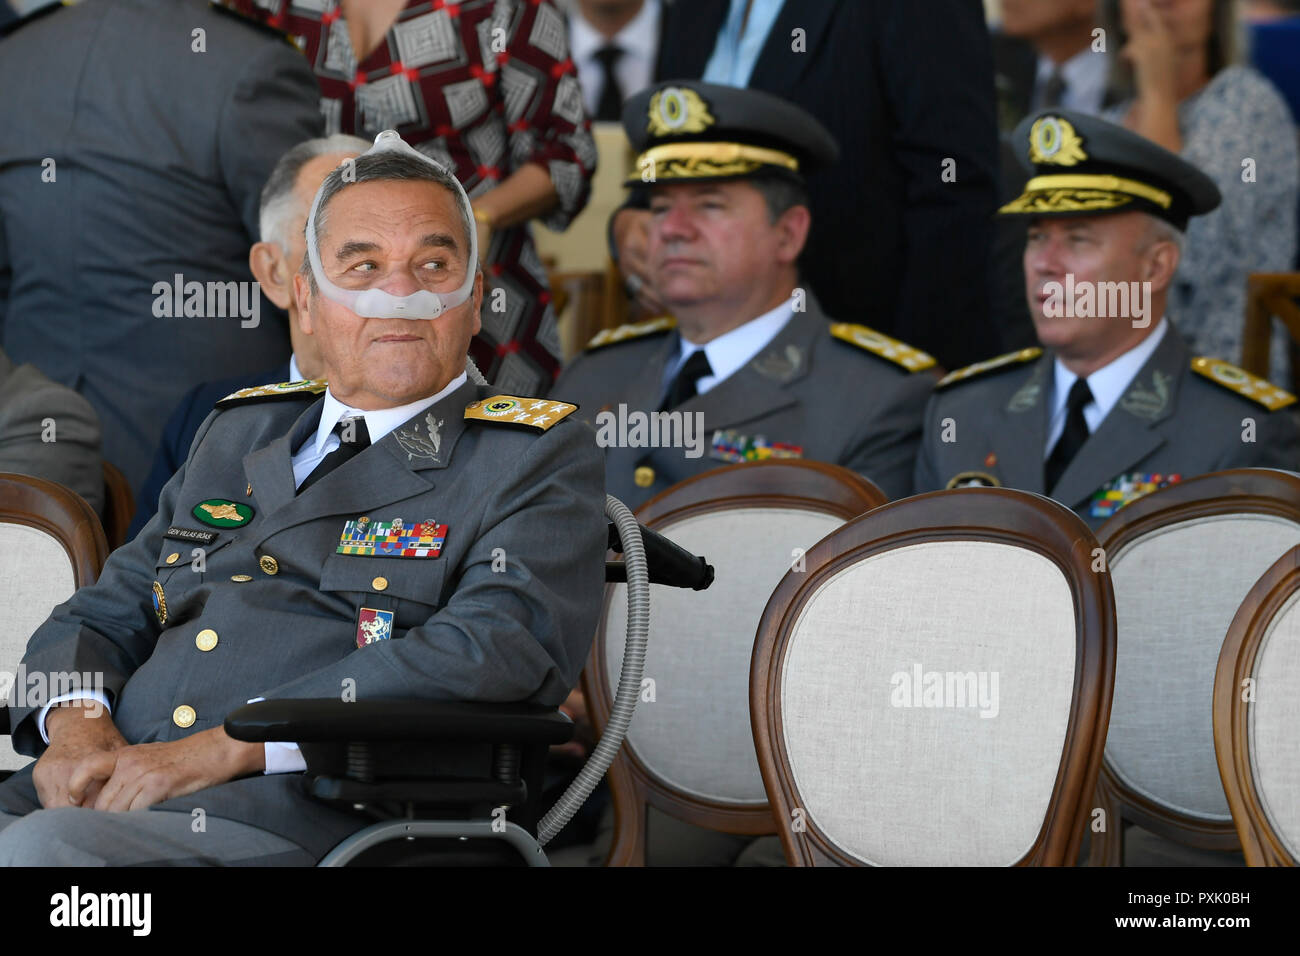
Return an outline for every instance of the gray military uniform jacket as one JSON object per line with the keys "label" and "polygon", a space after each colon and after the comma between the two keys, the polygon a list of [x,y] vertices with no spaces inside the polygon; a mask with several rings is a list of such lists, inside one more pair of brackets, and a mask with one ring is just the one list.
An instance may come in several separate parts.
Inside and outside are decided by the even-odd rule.
{"label": "gray military uniform jacket", "polygon": [[80,495],[99,513],[104,506],[104,478],[100,453],[100,431],[98,419],[89,402],[75,391],[55,383],[31,364],[16,365],[0,350],[0,471],[29,475],[57,482]]}
{"label": "gray military uniform jacket", "polygon": [[633,508],[677,482],[734,461],[735,455],[715,447],[725,440],[733,448],[757,437],[797,449],[798,457],[842,465],[869,478],[893,498],[908,494],[925,405],[935,382],[932,357],[860,326],[835,326],[853,342],[834,337],[830,321],[810,296],[806,312],[796,312],[785,326],[749,363],[705,393],[689,399],[674,411],[703,415],[702,455],[690,458],[683,447],[637,447],[607,444],[600,429],[602,412],[617,419],[620,404],[629,412],[655,413],[665,395],[665,366],[678,355],[680,338],[669,322],[645,323],[601,335],[565,369],[550,393],[559,400],[580,404],[580,415],[593,424],[606,447],[607,491]]}
{"label": "gray military uniform jacket", "polygon": [[[1030,363],[1013,357],[954,372],[936,391],[926,412],[925,436],[916,466],[915,492],[921,493],[965,483],[1004,486],[1050,496],[1073,510],[1095,530],[1122,505],[1176,475],[1181,479],[1236,467],[1268,467],[1292,470],[1300,466],[1300,435],[1291,408],[1280,407],[1290,396],[1226,363],[1193,357],[1173,324],[1117,403],[1065,469],[1055,489],[1044,488],[1050,393],[1053,387],[1054,357],[1047,351]],[[950,441],[944,441],[945,421],[950,420]],[[1242,440],[1250,431],[1253,422],[1254,442]]]}
{"label": "gray military uniform jacket", "polygon": [[[116,724],[128,742],[170,741],[222,724],[227,714],[254,698],[338,698],[352,687],[356,699],[395,698],[561,703],[576,682],[594,634],[601,596],[606,537],[601,457],[589,429],[571,416],[539,431],[509,424],[518,412],[490,422],[465,420],[466,405],[494,392],[467,382],[427,411],[442,425],[434,454],[424,411],[297,495],[290,453],[315,432],[324,400],[254,400],[215,412],[202,424],[187,462],[162,491],[158,514],[135,539],[111,555],[97,584],[82,588],[34,633],[23,662],[28,672],[101,672]],[[319,856],[369,820],[323,806],[303,794],[301,773],[245,777],[157,805],[187,812],[194,807],[283,835]],[[345,523],[363,517],[375,522],[435,522],[447,526],[440,555],[432,558],[340,554]],[[15,749],[36,756],[43,748],[35,722],[37,707],[11,709]],[[253,509],[236,527],[213,527],[195,517],[196,507],[216,501]],[[30,765],[0,786],[0,808],[24,812],[31,797]],[[392,638],[358,646],[362,608],[392,612]],[[166,536],[170,526],[217,533],[207,545]],[[164,624],[151,597],[155,581],[166,604]],[[191,559],[194,547],[204,548],[202,566]]]}

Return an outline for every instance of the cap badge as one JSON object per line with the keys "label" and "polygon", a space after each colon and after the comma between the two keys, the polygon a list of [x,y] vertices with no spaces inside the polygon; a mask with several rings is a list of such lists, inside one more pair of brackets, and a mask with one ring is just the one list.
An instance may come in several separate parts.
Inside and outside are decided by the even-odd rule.
{"label": "cap badge", "polygon": [[716,122],[704,100],[693,89],[678,87],[667,87],[655,93],[650,99],[648,111],[648,132],[654,136],[662,136],[702,132]]}
{"label": "cap badge", "polygon": [[1036,121],[1031,128],[1029,158],[1035,164],[1047,164],[1065,166],[1074,166],[1089,158],[1083,147],[1083,141],[1069,122],[1062,117],[1046,116]]}

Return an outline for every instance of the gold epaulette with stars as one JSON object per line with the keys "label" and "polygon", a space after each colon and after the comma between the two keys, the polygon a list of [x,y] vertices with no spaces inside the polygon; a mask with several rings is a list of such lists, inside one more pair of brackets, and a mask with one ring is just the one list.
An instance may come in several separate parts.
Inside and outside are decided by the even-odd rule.
{"label": "gold epaulette with stars", "polygon": [[323,380],[303,380],[299,381],[263,385],[242,389],[224,397],[216,403],[216,408],[226,408],[236,405],[260,400],[321,395],[326,390],[328,383]]}
{"label": "gold epaulette with stars", "polygon": [[676,320],[668,315],[645,321],[622,325],[615,328],[602,330],[587,343],[584,349],[588,351],[629,340],[639,338],[655,333],[668,331],[676,327]]}
{"label": "gold epaulette with stars", "polygon": [[831,335],[840,340],[870,352],[895,363],[912,372],[920,371],[933,367],[937,361],[929,354],[890,337],[884,335],[864,325],[838,322],[832,324],[830,328]]}
{"label": "gold epaulette with stars", "polygon": [[982,375],[990,371],[1009,367],[1036,359],[1043,353],[1040,347],[1028,347],[1023,349],[969,365],[951,372],[936,384],[936,388],[941,388]]}
{"label": "gold epaulette with stars", "polygon": [[497,395],[490,398],[475,401],[466,406],[463,418],[491,423],[522,426],[542,433],[578,409],[577,405],[553,400],[505,395]]}
{"label": "gold epaulette with stars", "polygon": [[1296,396],[1227,362],[1207,357],[1195,357],[1190,364],[1193,370],[1219,385],[1267,408],[1271,411],[1286,407],[1297,401]]}

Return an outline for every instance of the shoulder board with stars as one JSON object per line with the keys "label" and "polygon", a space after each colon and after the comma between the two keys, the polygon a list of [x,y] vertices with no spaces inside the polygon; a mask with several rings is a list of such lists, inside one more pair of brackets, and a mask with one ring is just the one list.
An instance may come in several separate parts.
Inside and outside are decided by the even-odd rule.
{"label": "shoulder board with stars", "polygon": [[1040,347],[1029,347],[961,368],[951,372],[937,383],[936,388],[943,388],[953,384],[980,376],[994,370],[1009,368],[1038,358],[1043,353]]}
{"label": "shoulder board with stars", "polygon": [[653,334],[668,331],[676,327],[676,320],[668,315],[638,323],[627,324],[611,329],[602,330],[587,343],[585,350],[589,351],[621,342],[644,337]]}
{"label": "shoulder board with stars", "polygon": [[497,395],[490,398],[475,401],[466,406],[463,419],[497,424],[519,426],[534,430],[539,433],[544,432],[576,410],[578,405],[553,400],[505,395]]}
{"label": "shoulder board with stars", "polygon": [[237,391],[223,398],[216,403],[216,408],[226,408],[236,405],[257,401],[292,398],[316,397],[326,390],[328,382],[321,380],[305,380],[301,381],[256,386]]}
{"label": "shoulder board with stars", "polygon": [[1207,357],[1195,357],[1190,364],[1193,370],[1219,385],[1267,408],[1271,411],[1286,407],[1297,401],[1296,396],[1227,362]]}
{"label": "shoulder board with stars", "polygon": [[910,372],[921,371],[933,367],[937,361],[927,353],[900,341],[884,335],[864,325],[848,323],[831,323],[830,333],[835,338],[877,355],[899,365]]}

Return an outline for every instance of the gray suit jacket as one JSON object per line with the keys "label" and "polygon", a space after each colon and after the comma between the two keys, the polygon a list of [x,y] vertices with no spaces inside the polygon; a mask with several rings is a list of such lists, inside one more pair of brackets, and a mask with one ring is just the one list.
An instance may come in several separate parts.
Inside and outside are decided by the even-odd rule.
{"label": "gray suit jacket", "polygon": [[[255,329],[205,303],[202,316],[161,317],[155,314],[155,283],[172,286],[177,273],[187,282],[242,282],[250,303],[253,279],[247,264],[248,248],[258,238],[259,193],[279,156],[294,144],[322,132],[318,87],[307,62],[283,37],[195,0],[96,0],[40,15],[0,40],[0,297],[0,343],[16,363],[31,362],[56,381],[85,395],[100,416],[105,457],[122,470],[138,494],[170,410],[198,382],[256,372],[287,360],[290,349],[286,325],[264,298]],[[204,30],[205,52],[194,52],[192,31]]]}
{"label": "gray suit jacket", "polygon": [[[803,458],[838,464],[865,475],[893,498],[908,494],[925,405],[936,379],[930,371],[910,371],[893,361],[831,336],[829,319],[810,296],[806,312],[796,314],[753,361],[703,394],[681,404],[680,412],[703,414],[703,455],[691,458],[682,447],[606,447],[607,491],[633,508],[676,482],[729,462],[715,456],[710,447],[720,429],[799,447]],[[676,331],[663,331],[589,349],[566,368],[550,393],[559,399],[580,404],[579,414],[595,425],[601,411],[617,414],[621,403],[630,411],[655,412],[663,397],[665,364],[677,355],[680,338]],[[648,487],[636,484],[637,468],[653,469],[653,478]]]}
{"label": "gray suit jacket", "polygon": [[[0,349],[0,471],[29,475],[57,482],[80,495],[99,513],[104,505],[104,481],[100,451],[99,422],[91,405],[74,391],[52,382],[30,363],[16,367]],[[47,419],[53,423],[52,441],[44,440]]]}
{"label": "gray suit jacket", "polygon": [[[925,435],[917,462],[915,492],[941,490],[964,474],[974,483],[1000,485],[1050,496],[1073,510],[1095,530],[1117,509],[1117,505],[1139,494],[1152,475],[1186,477],[1237,467],[1268,467],[1293,470],[1300,466],[1300,436],[1291,407],[1274,411],[1194,372],[1192,355],[1173,325],[1118,402],[1065,469],[1055,489],[1044,488],[1049,396],[1052,388],[1054,357],[1047,351],[1030,364],[1014,363],[938,388],[927,409]],[[1245,418],[1255,422],[1255,441],[1243,441]],[[944,442],[944,419],[952,419],[955,441]]]}
{"label": "gray suit jacket", "polygon": [[[323,401],[257,400],[214,412],[203,424],[187,462],[162,491],[159,513],[136,538],[110,557],[97,584],[81,589],[33,634],[24,660],[27,672],[101,672],[118,728],[129,742],[169,741],[219,725],[250,698],[338,698],[351,686],[357,699],[399,698],[560,703],[576,683],[594,633],[603,586],[605,542],[601,458],[588,428],[570,416],[540,434],[499,423],[464,420],[465,405],[494,391],[467,383],[429,409],[444,424],[436,458],[411,456],[399,439],[404,428],[424,433],[423,412],[296,496],[290,451],[315,431]],[[245,777],[158,805],[164,809],[193,809],[259,826],[293,840],[319,856],[367,820],[327,808],[304,796],[300,774]],[[430,519],[448,526],[438,557],[371,557],[337,552],[345,522],[365,516],[376,522],[401,518],[407,526]],[[212,498],[249,506],[254,514],[239,527],[213,528],[195,518],[193,509]],[[392,639],[357,647],[361,607],[393,612]],[[16,749],[36,756],[43,748],[31,706],[11,711]],[[164,537],[171,525],[215,533],[200,571],[192,563],[193,542]],[[0,786],[0,807],[31,788],[29,768]],[[155,580],[163,591],[167,617],[161,627],[151,597]],[[183,729],[172,718],[181,704],[193,708],[195,723]],[[215,630],[217,645],[206,652],[196,645],[196,634]],[[279,563],[273,574],[265,568],[267,555]]]}

